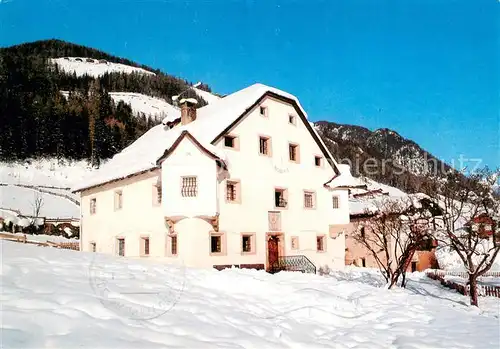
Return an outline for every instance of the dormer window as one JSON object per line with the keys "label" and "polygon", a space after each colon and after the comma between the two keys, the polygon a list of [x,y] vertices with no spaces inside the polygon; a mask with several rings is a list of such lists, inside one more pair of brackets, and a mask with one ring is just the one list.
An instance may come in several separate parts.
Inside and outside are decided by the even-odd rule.
{"label": "dormer window", "polygon": [[259,111],[260,109],[260,115],[266,117],[268,116],[268,108],[264,106],[260,106]]}

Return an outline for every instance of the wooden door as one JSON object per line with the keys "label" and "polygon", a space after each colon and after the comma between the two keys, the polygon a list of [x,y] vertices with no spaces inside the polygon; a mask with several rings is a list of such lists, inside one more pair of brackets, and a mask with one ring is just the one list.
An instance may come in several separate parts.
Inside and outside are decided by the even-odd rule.
{"label": "wooden door", "polygon": [[278,262],[279,252],[279,240],[278,236],[269,236],[267,243],[268,256],[268,260],[269,268],[272,268],[274,264]]}

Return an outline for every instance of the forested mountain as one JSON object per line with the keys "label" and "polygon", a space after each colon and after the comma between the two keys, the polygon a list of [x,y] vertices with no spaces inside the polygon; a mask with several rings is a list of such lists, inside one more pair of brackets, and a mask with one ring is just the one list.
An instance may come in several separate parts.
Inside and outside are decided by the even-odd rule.
{"label": "forested mountain", "polygon": [[407,192],[418,192],[428,179],[433,176],[441,176],[452,168],[423,149],[416,143],[403,137],[393,130],[385,128],[372,131],[364,127],[351,125],[344,125],[326,121],[321,121],[314,124],[335,158],[342,162],[350,164],[352,173],[357,176],[361,175],[366,176],[378,182],[393,186]]}
{"label": "forested mountain", "polygon": [[[191,83],[152,68],[90,48],[58,40],[45,40],[0,49],[0,160],[13,160],[46,156],[76,159],[88,159],[94,166],[118,152],[160,121],[151,115],[134,115],[130,106],[122,102],[114,102],[109,92],[133,92],[160,98],[171,104],[171,97],[185,91]],[[440,174],[451,168],[413,142],[388,129],[372,131],[360,126],[342,125],[325,121],[314,124],[334,156],[342,162],[351,164],[353,175],[363,175],[382,183],[388,184],[409,192],[418,191],[430,173]],[[74,64],[76,60],[96,60],[100,63],[117,63],[139,68],[136,72],[107,72],[101,75],[69,73],[58,65],[52,63],[54,58],[61,58],[63,63]],[[198,107],[206,105],[205,101],[192,90],[188,90],[184,95],[198,99]],[[201,84],[196,87],[211,93],[209,85]],[[64,95],[59,91],[67,91]]]}
{"label": "forested mountain", "polygon": [[[129,106],[121,102],[115,104],[107,92],[122,91],[135,92],[162,98],[171,103],[171,96],[176,95],[188,88],[189,83],[184,80],[138,64],[125,59],[118,58],[97,50],[57,40],[48,40],[24,44],[0,49],[0,118],[1,122],[0,143],[0,160],[11,160],[42,156],[51,156],[78,159],[88,158],[95,165],[118,152],[160,121],[146,115],[134,116]],[[69,56],[89,57],[143,68],[155,74],[125,73],[106,73],[97,77],[87,75],[79,76],[62,71],[58,66],[49,63],[49,58],[64,57]],[[184,95],[198,99],[199,107],[207,104],[191,90]],[[67,99],[61,94],[60,90],[70,91]],[[204,89],[209,90],[209,86],[203,85]]]}

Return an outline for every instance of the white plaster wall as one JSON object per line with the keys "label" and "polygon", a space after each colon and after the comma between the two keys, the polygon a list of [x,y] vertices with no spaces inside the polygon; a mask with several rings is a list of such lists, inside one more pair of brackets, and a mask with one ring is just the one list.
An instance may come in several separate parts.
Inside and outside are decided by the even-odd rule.
{"label": "white plaster wall", "polygon": [[[239,138],[239,150],[233,150],[225,147],[222,139],[217,146],[225,149],[227,153],[230,177],[241,181],[241,204],[225,202],[225,181],[221,183],[219,190],[220,199],[220,229],[227,234],[228,256],[220,264],[239,263],[265,263],[266,259],[265,235],[268,230],[268,211],[281,211],[282,231],[285,235],[285,255],[303,254],[309,257],[317,266],[328,265],[335,268],[343,268],[345,243],[343,235],[335,239],[327,237],[326,252],[316,252],[316,235],[328,234],[330,224],[345,224],[349,222],[347,190],[329,191],[322,186],[334,175],[334,171],[326,161],[319,147],[292,106],[272,98],[267,98],[261,103],[268,108],[268,117],[261,117],[258,106],[229,133]],[[241,255],[241,232],[253,232],[257,234],[256,255]],[[288,209],[278,209],[274,207],[274,187],[283,187],[288,189]],[[271,136],[272,150],[272,157],[259,155],[259,135]],[[295,163],[288,160],[288,142],[300,144],[300,163]],[[316,191],[316,209],[308,209],[304,208],[304,190]],[[291,251],[291,236],[298,236],[300,249]],[[338,195],[340,199],[340,209],[332,209],[332,195]],[[322,167],[316,167],[314,161],[315,154],[323,157]],[[296,125],[289,124],[288,114],[296,115]]]}
{"label": "white plaster wall", "polygon": [[[217,181],[216,162],[194,144],[189,138],[185,137],[177,147],[173,153],[162,162],[162,169],[163,211],[167,217],[178,216],[184,216],[191,217],[199,215],[213,216],[218,212],[217,189]],[[198,193],[197,197],[183,197],[181,193],[182,176],[197,176]]]}
{"label": "white plaster wall", "polygon": [[[97,252],[116,254],[116,237],[125,237],[125,256],[135,257],[140,255],[140,242],[141,236],[150,236],[150,256],[165,256],[165,239],[166,233],[161,206],[153,206],[153,185],[157,183],[161,171],[157,170],[143,174],[82,192],[81,197],[82,226],[81,241],[83,251],[91,251],[90,242],[96,242]],[[123,208],[115,211],[114,198],[115,190],[121,190],[123,197]],[[90,202],[91,198],[96,198],[96,214],[90,215]]]}

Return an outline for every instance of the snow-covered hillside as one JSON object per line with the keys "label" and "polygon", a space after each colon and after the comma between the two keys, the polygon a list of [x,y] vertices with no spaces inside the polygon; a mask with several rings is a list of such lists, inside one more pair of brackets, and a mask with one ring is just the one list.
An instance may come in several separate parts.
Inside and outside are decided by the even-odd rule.
{"label": "snow-covered hillside", "polygon": [[39,160],[29,160],[24,162],[10,163],[0,162],[0,209],[16,212],[21,215],[32,216],[34,211],[34,203],[37,198],[43,199],[40,211],[40,216],[51,218],[79,218],[79,196],[70,192],[70,188],[88,172],[92,170],[85,161],[72,162],[64,160],[60,161],[53,159],[41,159]]}
{"label": "snow-covered hillside", "polygon": [[122,92],[110,92],[109,94],[115,103],[122,101],[131,106],[132,110],[135,114],[141,113],[162,119],[166,117],[170,120],[173,120],[180,117],[180,109],[173,106],[162,99],[148,96],[140,93]]}
{"label": "snow-covered hillside", "polygon": [[223,271],[191,269],[155,262],[64,250],[0,241],[2,253],[2,341],[5,348],[41,348],[45,347],[74,348],[298,348],[496,348],[500,346],[498,331],[498,299],[489,296],[480,300],[481,310],[467,307],[468,299],[416,274],[411,276],[406,290],[387,290],[378,286],[383,283],[379,275],[373,272],[349,269],[345,272],[336,272],[330,277],[298,273],[281,273],[273,275],[260,271],[232,269]]}
{"label": "snow-covered hillside", "polygon": [[77,76],[87,75],[95,77],[103,75],[106,73],[132,73],[149,74],[154,75],[154,73],[141,68],[134,67],[118,63],[114,63],[104,60],[82,57],[64,57],[60,58],[50,58],[51,63],[56,64],[62,70],[69,73],[76,73]]}

